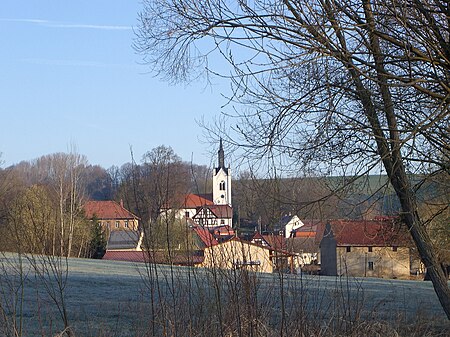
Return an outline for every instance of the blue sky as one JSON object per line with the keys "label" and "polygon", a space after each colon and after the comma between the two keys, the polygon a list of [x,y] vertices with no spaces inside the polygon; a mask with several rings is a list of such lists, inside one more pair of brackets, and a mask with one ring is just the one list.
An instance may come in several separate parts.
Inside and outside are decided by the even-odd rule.
{"label": "blue sky", "polygon": [[45,154],[67,151],[73,143],[80,154],[86,155],[91,164],[98,164],[106,168],[115,165],[119,166],[130,161],[130,145],[137,160],[143,153],[159,145],[171,146],[183,160],[209,165],[216,162],[216,150],[203,141],[201,127],[195,122],[201,119],[210,120],[219,114],[226,101],[220,93],[228,86],[218,80],[210,87],[201,81],[187,86],[172,86],[154,77],[149,68],[142,64],[142,59],[132,48],[134,34],[133,29],[137,24],[137,14],[142,6],[139,0],[79,0],[75,1],[21,0],[0,0],[0,7],[0,114],[1,118],[0,147],[4,167],[25,160],[31,160]]}

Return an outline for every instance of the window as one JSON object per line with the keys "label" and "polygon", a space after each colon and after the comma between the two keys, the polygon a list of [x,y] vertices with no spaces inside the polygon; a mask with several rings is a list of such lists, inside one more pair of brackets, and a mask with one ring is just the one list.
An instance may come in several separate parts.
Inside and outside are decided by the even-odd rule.
{"label": "window", "polygon": [[393,246],[392,248],[394,252],[397,252],[397,248],[399,248],[397,246]]}
{"label": "window", "polygon": [[220,222],[222,226],[223,225],[225,224],[225,220],[222,219]]}
{"label": "window", "polygon": [[125,220],[124,223],[124,227],[127,228],[128,228],[128,220]]}
{"label": "window", "polygon": [[349,246],[346,247],[346,252],[351,252],[351,247]]}
{"label": "window", "polygon": [[190,214],[187,210],[185,213],[185,217],[188,218],[189,218]]}
{"label": "window", "polygon": [[120,222],[116,220],[115,223],[115,227],[118,228],[119,228],[120,224]]}
{"label": "window", "polygon": [[373,271],[374,269],[374,262],[370,261],[368,263],[368,270],[369,270]]}
{"label": "window", "polygon": [[225,190],[225,181],[221,181],[219,185],[219,189],[221,190]]}
{"label": "window", "polygon": [[108,220],[106,223],[106,226],[109,230],[110,228],[110,223]]}
{"label": "window", "polygon": [[372,250],[373,252],[372,247],[368,247],[368,252],[372,252]]}

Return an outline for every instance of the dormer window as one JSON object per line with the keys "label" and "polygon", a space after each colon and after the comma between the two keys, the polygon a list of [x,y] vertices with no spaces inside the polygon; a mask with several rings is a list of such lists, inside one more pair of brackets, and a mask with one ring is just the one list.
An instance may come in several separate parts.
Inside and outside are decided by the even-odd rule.
{"label": "dormer window", "polygon": [[224,191],[225,189],[225,181],[221,181],[219,185],[219,189]]}

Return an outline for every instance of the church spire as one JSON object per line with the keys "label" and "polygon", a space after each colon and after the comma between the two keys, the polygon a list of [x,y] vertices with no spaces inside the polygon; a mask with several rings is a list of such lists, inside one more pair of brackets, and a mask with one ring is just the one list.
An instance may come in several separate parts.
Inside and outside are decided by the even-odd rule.
{"label": "church spire", "polygon": [[222,138],[220,138],[220,144],[218,154],[218,161],[219,167],[218,165],[219,170],[221,168],[225,169],[224,160],[224,152],[222,142]]}
{"label": "church spire", "polygon": [[213,201],[215,205],[229,205],[231,208],[231,172],[230,168],[226,168],[225,165],[224,156],[223,141],[220,137],[220,141],[218,153],[218,167],[214,168],[213,173]]}

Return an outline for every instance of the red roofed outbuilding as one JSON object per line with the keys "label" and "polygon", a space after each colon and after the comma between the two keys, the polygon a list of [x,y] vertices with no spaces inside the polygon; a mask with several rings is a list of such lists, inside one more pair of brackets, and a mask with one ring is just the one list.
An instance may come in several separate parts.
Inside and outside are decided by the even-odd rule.
{"label": "red roofed outbuilding", "polygon": [[321,274],[326,275],[345,275],[363,277],[398,278],[410,278],[410,250],[411,242],[406,228],[395,217],[371,220],[331,220],[324,224],[319,225],[317,233],[317,239],[320,243]]}

